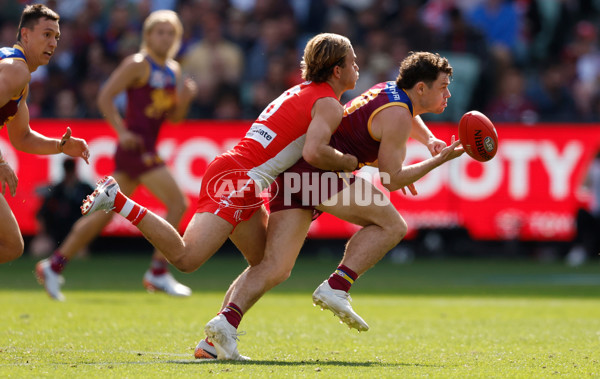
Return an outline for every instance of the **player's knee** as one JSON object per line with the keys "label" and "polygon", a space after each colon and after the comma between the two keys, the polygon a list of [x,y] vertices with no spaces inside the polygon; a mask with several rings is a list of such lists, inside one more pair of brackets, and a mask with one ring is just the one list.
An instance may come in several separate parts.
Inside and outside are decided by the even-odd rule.
{"label": "player's knee", "polygon": [[282,264],[279,262],[268,262],[268,261],[263,263],[268,265],[269,277],[270,281],[273,286],[277,285],[283,282],[289,278],[293,267],[288,267],[290,266]]}
{"label": "player's knee", "polygon": [[278,271],[276,277],[275,275],[274,279],[277,285],[285,281],[290,277],[292,269],[284,269]]}
{"label": "player's knee", "polygon": [[389,223],[386,223],[386,227],[387,231],[394,243],[399,243],[406,235],[408,231],[408,227],[404,219],[398,214],[397,217],[392,218]]}
{"label": "player's knee", "polygon": [[185,256],[183,256],[173,260],[170,260],[170,262],[175,268],[184,273],[191,273],[198,269],[198,268],[202,265],[197,262],[192,260]]}
{"label": "player's knee", "polygon": [[0,263],[4,263],[12,261],[18,258],[23,255],[24,249],[24,242],[22,236],[17,237],[9,239],[11,240],[4,241],[0,247]]}

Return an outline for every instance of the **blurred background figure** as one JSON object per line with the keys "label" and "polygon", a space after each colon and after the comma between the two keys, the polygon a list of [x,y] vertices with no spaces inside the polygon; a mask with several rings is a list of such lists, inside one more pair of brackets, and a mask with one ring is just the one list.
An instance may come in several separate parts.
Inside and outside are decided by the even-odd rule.
{"label": "blurred background figure", "polygon": [[578,266],[585,263],[589,258],[600,255],[600,154],[600,149],[590,164],[587,176],[583,184],[584,195],[587,199],[577,211],[576,222],[576,235],[571,248],[565,259],[568,266]]}
{"label": "blurred background figure", "polygon": [[[158,134],[165,120],[175,123],[182,121],[186,116],[191,102],[197,90],[196,82],[183,78],[180,65],[174,58],[178,52],[183,32],[181,23],[176,13],[169,10],[154,11],[145,20],[142,35],[142,42],[138,53],[130,55],[123,60],[100,91],[98,98],[98,107],[117,134],[119,142],[114,156],[115,164],[114,176],[125,194],[131,195],[140,185],[144,187],[167,207],[166,221],[177,227],[188,205],[188,200],[157,151]],[[49,258],[41,260],[36,266],[36,275],[50,297],[60,301],[66,299],[60,290],[64,280],[62,273],[70,259],[79,251],[97,237],[112,218],[112,214],[97,212],[93,216],[81,217],[75,222],[64,240]],[[147,291],[162,291],[174,296],[191,296],[191,289],[178,282],[168,270],[169,262],[159,251],[155,251],[142,282]],[[124,117],[118,110],[116,101],[123,93],[126,97],[127,108]],[[61,90],[58,97],[57,105],[74,98],[74,94]],[[113,10],[115,25],[125,26],[122,13],[123,9]],[[59,113],[63,118],[71,115]],[[68,108],[75,109],[72,103]]]}
{"label": "blurred background figure", "polygon": [[[463,112],[472,109],[483,110],[491,106],[508,71],[518,68],[527,86],[540,86],[541,72],[547,73],[549,82],[556,71],[546,69],[551,62],[562,67],[560,91],[575,102],[574,110],[570,105],[561,108],[559,117],[579,122],[593,122],[596,117],[593,99],[598,88],[600,0],[407,0],[403,1],[345,0],[246,0],[224,1],[190,0],[130,0],[121,2],[98,0],[71,0],[55,2],[66,13],[61,22],[61,41],[46,72],[35,73],[35,79],[46,89],[35,96],[40,117],[52,116],[56,100],[53,94],[70,87],[76,94],[77,112],[81,117],[94,118],[99,116],[92,97],[123,58],[137,51],[143,19],[153,10],[171,9],[181,17],[184,28],[181,47],[175,58],[182,63],[184,73],[197,80],[201,89],[194,100],[190,118],[217,119],[255,118],[279,87],[288,88],[299,81],[297,66],[305,42],[318,32],[332,32],[350,37],[360,60],[361,75],[355,91],[345,94],[344,102],[359,94],[380,77],[391,75],[389,71],[411,51],[434,51],[446,56],[457,70],[450,88],[454,96],[452,107],[434,120],[439,121],[458,121]],[[0,40],[11,43],[23,0],[3,0],[0,18]],[[535,122],[557,119],[542,113],[545,107]],[[554,91],[551,102],[559,99]],[[549,105],[546,97],[543,107]]]}
{"label": "blurred background figure", "polygon": [[42,204],[37,214],[37,219],[39,223],[39,233],[32,239],[30,247],[30,253],[37,257],[47,256],[62,242],[70,230],[72,226],[81,216],[80,206],[81,204],[81,199],[92,193],[94,189],[91,185],[79,179],[76,168],[76,160],[69,158],[63,161],[63,178],[58,182],[38,189],[38,194],[43,200]]}

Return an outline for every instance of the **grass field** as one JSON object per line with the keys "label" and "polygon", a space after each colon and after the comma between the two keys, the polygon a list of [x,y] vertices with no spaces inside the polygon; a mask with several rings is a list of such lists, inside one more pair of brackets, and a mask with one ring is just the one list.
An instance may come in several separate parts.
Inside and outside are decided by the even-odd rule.
{"label": "grass field", "polygon": [[360,377],[364,378],[417,377],[455,378],[472,377],[600,377],[600,265],[597,261],[576,269],[565,267],[561,264],[543,264],[527,261],[490,261],[418,260],[407,266],[382,262],[357,282],[352,291],[354,308],[370,324],[371,330],[360,334],[338,323],[329,312],[323,312],[311,305],[311,292],[335,267],[337,260],[333,258],[301,257],[290,279],[260,301],[245,317],[239,329],[248,332],[239,343],[239,352],[252,358],[252,362],[232,362],[198,361],[193,359],[193,348],[203,336],[203,326],[216,313],[228,284],[245,266],[238,256],[216,257],[194,274],[174,274],[195,291],[191,298],[179,299],[145,292],[140,283],[148,262],[147,256],[99,256],[73,261],[66,270],[65,303],[52,302],[33,279],[34,260],[25,257],[0,267],[0,377],[103,378],[182,378],[215,375],[227,377]]}

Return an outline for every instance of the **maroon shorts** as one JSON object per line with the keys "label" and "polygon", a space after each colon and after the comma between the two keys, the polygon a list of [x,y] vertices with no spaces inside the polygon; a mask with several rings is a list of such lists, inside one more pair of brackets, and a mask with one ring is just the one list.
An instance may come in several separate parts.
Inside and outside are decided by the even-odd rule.
{"label": "maroon shorts", "polygon": [[271,187],[270,191],[273,196],[270,202],[270,212],[274,212],[282,210],[299,208],[313,210],[316,218],[322,212],[315,210],[315,207],[332,197],[345,188],[353,184],[356,178],[352,173],[326,171],[318,169],[301,160],[283,173],[279,175]]}
{"label": "maroon shorts", "polygon": [[115,162],[115,172],[122,172],[126,174],[132,179],[137,179],[142,175],[156,168],[164,166],[164,161],[160,158],[156,152],[149,152],[141,153],[136,150],[125,150],[119,145],[114,156]]}
{"label": "maroon shorts", "polygon": [[256,189],[255,182],[247,174],[248,170],[241,167],[235,160],[228,156],[219,156],[212,162],[208,166],[202,181],[196,213],[209,212],[219,216],[230,223],[235,227],[241,222],[250,219],[255,212],[260,209],[264,202],[260,193],[256,193]]}

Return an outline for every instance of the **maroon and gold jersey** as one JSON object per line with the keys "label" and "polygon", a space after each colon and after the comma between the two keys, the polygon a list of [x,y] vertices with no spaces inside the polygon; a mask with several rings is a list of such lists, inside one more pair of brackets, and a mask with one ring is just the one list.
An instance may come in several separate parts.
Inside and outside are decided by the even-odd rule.
{"label": "maroon and gold jersey", "polygon": [[154,152],[156,148],[156,142],[160,128],[167,114],[174,106],[176,99],[176,76],[173,70],[167,66],[161,67],[146,56],[146,60],[150,63],[150,72],[147,83],[141,87],[127,88],[127,98],[126,123],[128,130],[142,137],[144,141],[145,152]]}
{"label": "maroon and gold jersey", "polygon": [[[13,118],[17,112],[19,103],[21,100],[25,91],[25,87],[19,95],[10,99],[9,102],[0,107],[0,128],[3,126]],[[20,60],[26,62],[25,56],[22,47],[15,45],[11,48],[5,47],[0,49],[0,60],[7,59]]]}
{"label": "maroon and gold jersey", "polygon": [[372,120],[379,111],[391,106],[400,106],[409,110],[412,116],[413,112],[412,103],[405,91],[398,88],[394,80],[377,84],[356,98],[345,104],[344,109],[344,116],[341,123],[336,131],[331,138],[330,145],[343,153],[351,154],[357,157],[360,164],[368,164],[373,162],[377,159],[380,142],[372,136],[371,129]]}
{"label": "maroon and gold jersey", "polygon": [[[343,153],[356,156],[360,165],[366,165],[377,160],[380,146],[380,141],[373,137],[371,130],[372,121],[376,114],[386,108],[393,106],[400,106],[409,110],[413,114],[412,102],[404,90],[398,88],[395,82],[391,81],[377,84],[345,105],[343,118],[339,126],[330,139],[330,145]],[[307,163],[304,159],[300,159],[297,163],[280,175],[271,189],[275,196],[271,199],[270,208],[271,212],[297,208],[312,209],[354,182],[355,176],[342,173],[338,174],[316,168]],[[296,181],[285,179],[286,175],[294,176]],[[321,212],[314,212],[316,217]],[[291,188],[293,182],[295,187]]]}

